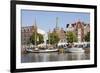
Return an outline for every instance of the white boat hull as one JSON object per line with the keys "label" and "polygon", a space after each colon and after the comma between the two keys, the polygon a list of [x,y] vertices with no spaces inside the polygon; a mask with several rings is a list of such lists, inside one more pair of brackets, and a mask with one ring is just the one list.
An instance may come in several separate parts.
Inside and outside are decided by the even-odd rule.
{"label": "white boat hull", "polygon": [[42,53],[53,52],[57,52],[58,50],[59,49],[54,49],[50,50],[46,49],[48,50],[36,50],[28,49],[25,51],[35,53]]}
{"label": "white boat hull", "polygon": [[64,51],[68,52],[72,52],[70,53],[77,52],[86,52],[82,49],[84,48],[66,48],[67,49]]}

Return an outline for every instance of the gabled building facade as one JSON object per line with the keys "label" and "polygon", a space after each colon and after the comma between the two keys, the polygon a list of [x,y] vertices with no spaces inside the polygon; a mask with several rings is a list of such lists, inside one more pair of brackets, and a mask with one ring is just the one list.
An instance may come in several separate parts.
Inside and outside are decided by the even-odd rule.
{"label": "gabled building facade", "polygon": [[84,38],[87,33],[90,32],[90,24],[86,24],[80,21],[77,22],[72,24],[67,24],[66,27],[66,33],[69,31],[71,31],[75,33],[78,39],[78,42],[84,42]]}

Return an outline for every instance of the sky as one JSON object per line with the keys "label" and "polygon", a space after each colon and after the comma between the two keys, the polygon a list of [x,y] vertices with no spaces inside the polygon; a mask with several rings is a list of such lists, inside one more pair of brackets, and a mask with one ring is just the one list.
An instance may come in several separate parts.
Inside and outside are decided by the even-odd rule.
{"label": "sky", "polygon": [[88,13],[84,13],[80,12],[82,13],[76,12],[62,12],[48,11],[43,11],[29,10],[21,10],[21,23],[22,27],[26,26],[30,26],[34,25],[35,21],[35,19],[38,27],[39,28],[47,32],[50,30],[52,31],[56,26],[56,19],[58,16],[58,26],[59,28],[63,28],[65,31],[66,27],[66,24],[69,24],[77,22],[79,20],[85,23],[88,23],[89,25],[90,21],[90,14]]}

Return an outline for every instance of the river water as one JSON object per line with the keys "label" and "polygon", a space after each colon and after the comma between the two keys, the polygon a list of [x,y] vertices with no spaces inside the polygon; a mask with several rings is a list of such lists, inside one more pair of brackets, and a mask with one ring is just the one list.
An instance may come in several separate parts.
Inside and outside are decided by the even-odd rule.
{"label": "river water", "polygon": [[90,54],[88,53],[62,53],[55,52],[51,53],[30,53],[22,54],[21,57],[21,62],[23,63],[36,62],[45,62],[58,61],[65,61],[78,60],[89,60],[90,58]]}

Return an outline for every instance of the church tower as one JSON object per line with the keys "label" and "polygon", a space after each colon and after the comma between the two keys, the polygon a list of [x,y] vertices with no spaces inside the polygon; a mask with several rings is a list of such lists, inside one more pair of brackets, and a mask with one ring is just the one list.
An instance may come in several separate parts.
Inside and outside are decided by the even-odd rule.
{"label": "church tower", "polygon": [[56,17],[56,30],[58,30],[59,29],[58,24],[58,17]]}

